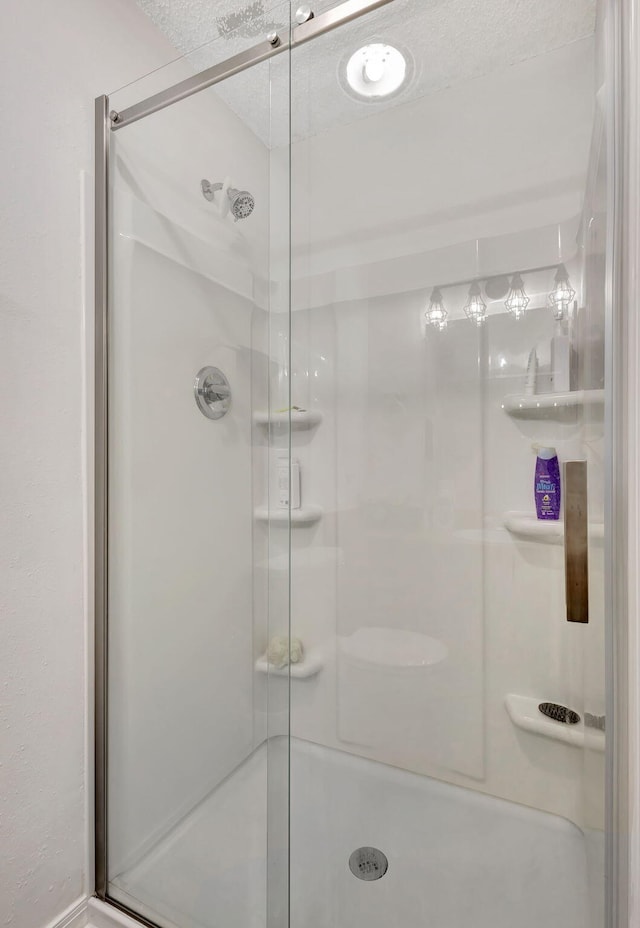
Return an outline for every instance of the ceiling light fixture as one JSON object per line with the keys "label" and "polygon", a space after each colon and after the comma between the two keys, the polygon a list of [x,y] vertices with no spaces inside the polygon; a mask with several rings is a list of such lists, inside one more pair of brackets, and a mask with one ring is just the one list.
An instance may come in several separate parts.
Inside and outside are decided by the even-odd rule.
{"label": "ceiling light fixture", "polygon": [[555,275],[555,284],[553,289],[549,295],[549,302],[553,310],[555,319],[559,321],[563,320],[568,313],[569,308],[575,297],[575,291],[572,289],[567,271],[564,264],[560,264]]}
{"label": "ceiling light fixture", "polygon": [[524,314],[531,299],[525,293],[523,281],[520,274],[516,274],[512,277],[509,294],[505,302],[506,309],[513,315],[515,319],[520,319]]}
{"label": "ceiling light fixture", "polygon": [[361,99],[374,101],[381,98],[390,96],[398,92],[406,80],[408,68],[406,56],[393,46],[378,41],[362,47],[352,54],[346,64],[346,79],[348,87],[355,96]]}
{"label": "ceiling light fixture", "polygon": [[440,289],[436,287],[432,290],[429,307],[425,313],[425,317],[428,324],[441,331],[446,327],[448,314],[444,307],[442,295]]}

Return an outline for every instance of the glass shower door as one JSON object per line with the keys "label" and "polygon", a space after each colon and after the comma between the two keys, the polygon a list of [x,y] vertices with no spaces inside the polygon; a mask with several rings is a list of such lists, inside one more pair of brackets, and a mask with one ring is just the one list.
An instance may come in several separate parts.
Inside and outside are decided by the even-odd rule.
{"label": "glass shower door", "polygon": [[[604,675],[602,581],[604,473],[604,314],[602,145],[601,37],[592,2],[531,4],[524,23],[521,7],[500,3],[419,4],[395,0],[291,52],[291,154],[292,234],[291,405],[309,411],[314,427],[291,434],[292,463],[301,478],[301,506],[318,517],[291,534],[292,637],[300,640],[315,672],[291,679],[291,925],[445,925],[449,928],[603,927]],[[570,477],[586,463],[588,496],[579,498],[577,524]],[[580,543],[581,612],[573,608],[574,531]],[[534,474],[557,458],[560,477]]]}
{"label": "glass shower door", "polygon": [[[282,923],[287,911],[288,693],[286,681],[264,657],[271,637],[288,634],[288,511],[276,508],[278,450],[288,452],[288,414],[272,412],[288,408],[288,162],[277,155],[288,143],[288,62],[284,54],[119,128],[116,120],[110,133],[109,469],[108,625],[107,898],[163,928],[261,928]],[[109,98],[115,112],[250,47],[274,28],[288,34],[289,5],[280,3],[259,22],[226,33],[215,43]]]}

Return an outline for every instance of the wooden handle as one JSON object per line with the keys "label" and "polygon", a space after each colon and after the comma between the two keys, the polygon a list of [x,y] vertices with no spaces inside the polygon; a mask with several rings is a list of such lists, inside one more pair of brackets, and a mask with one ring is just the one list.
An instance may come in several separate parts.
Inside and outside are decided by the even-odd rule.
{"label": "wooden handle", "polygon": [[583,461],[565,462],[563,469],[564,499],[565,582],[567,622],[589,623],[588,569],[588,517],[587,494],[587,464]]}

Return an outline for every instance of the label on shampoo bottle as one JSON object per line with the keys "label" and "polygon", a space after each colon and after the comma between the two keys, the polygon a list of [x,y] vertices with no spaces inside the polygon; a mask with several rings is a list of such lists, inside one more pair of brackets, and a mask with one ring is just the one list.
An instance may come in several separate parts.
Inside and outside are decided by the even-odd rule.
{"label": "label on shampoo bottle", "polygon": [[537,454],[534,484],[534,491],[537,519],[559,521],[561,500],[560,471],[558,458],[555,448],[539,448]]}

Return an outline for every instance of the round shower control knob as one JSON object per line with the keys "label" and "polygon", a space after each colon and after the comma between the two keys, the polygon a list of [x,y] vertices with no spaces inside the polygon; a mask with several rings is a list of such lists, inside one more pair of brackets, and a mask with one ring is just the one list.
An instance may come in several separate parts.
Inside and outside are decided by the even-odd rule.
{"label": "round shower control knob", "polygon": [[194,381],[194,394],[197,406],[205,417],[212,419],[222,418],[229,410],[231,403],[231,391],[229,383],[226,377],[220,369],[210,366],[206,366],[199,371]]}

